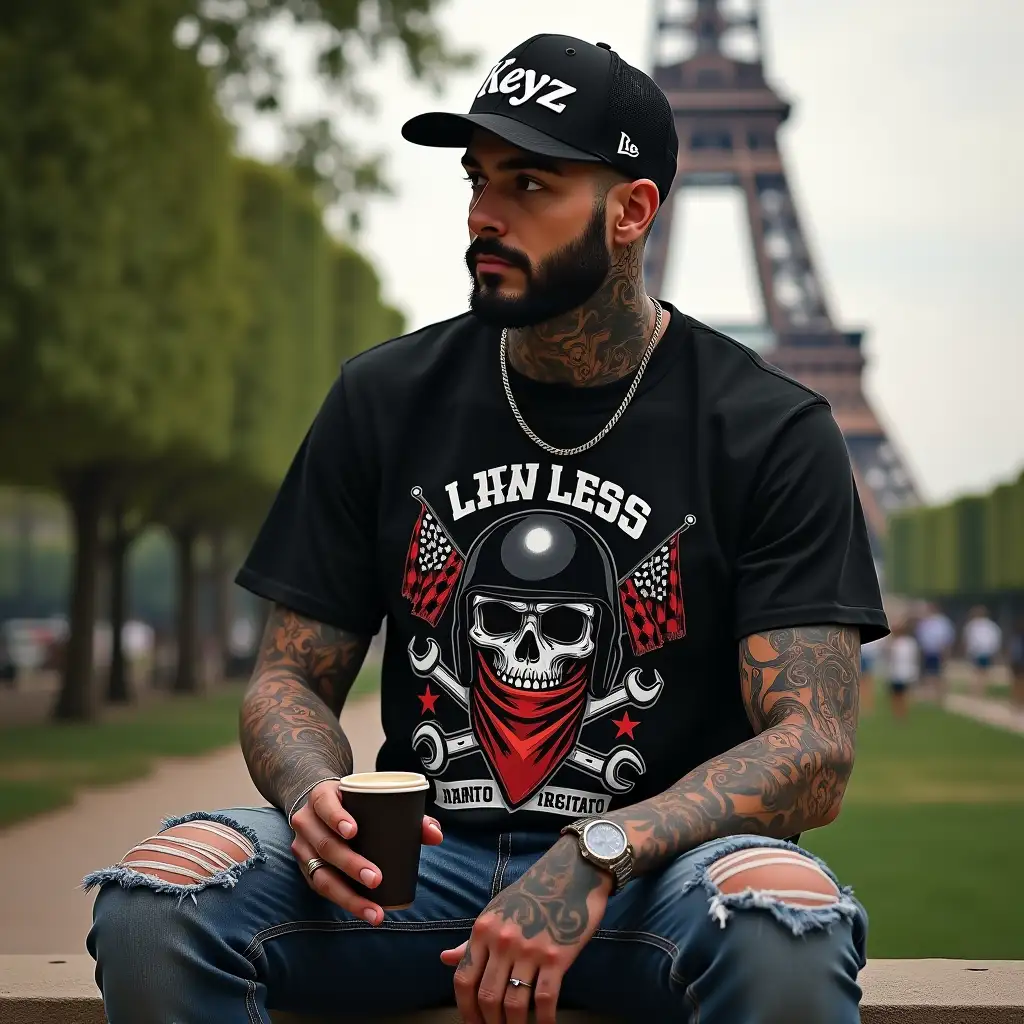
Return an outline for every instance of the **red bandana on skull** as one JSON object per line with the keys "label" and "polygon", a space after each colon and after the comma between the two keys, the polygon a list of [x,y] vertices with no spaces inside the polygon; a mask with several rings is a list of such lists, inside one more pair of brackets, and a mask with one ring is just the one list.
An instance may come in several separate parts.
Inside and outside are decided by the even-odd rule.
{"label": "red bandana on skull", "polygon": [[477,684],[471,688],[471,722],[481,748],[511,807],[519,806],[539,789],[570,753],[578,739],[587,703],[587,664],[578,662],[565,668],[563,683],[545,690],[522,689],[505,684],[494,674],[482,652],[477,652]]}

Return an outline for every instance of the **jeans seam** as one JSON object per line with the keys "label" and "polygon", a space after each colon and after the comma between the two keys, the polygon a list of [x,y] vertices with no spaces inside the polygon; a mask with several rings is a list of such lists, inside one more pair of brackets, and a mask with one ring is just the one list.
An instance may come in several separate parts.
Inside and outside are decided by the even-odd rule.
{"label": "jeans seam", "polygon": [[255,982],[247,979],[247,992],[245,1001],[247,1016],[252,1024],[263,1024],[256,1001],[257,986]]}
{"label": "jeans seam", "polygon": [[654,946],[673,958],[678,955],[678,947],[670,940],[650,932],[640,931],[622,931],[607,929],[598,929],[592,937],[615,941],[634,941]]}
{"label": "jeans seam", "polygon": [[500,889],[500,881],[503,877],[504,873],[504,868],[508,861],[508,855],[503,852],[506,836],[508,841],[509,851],[511,847],[511,833],[498,832],[498,848],[497,859],[494,872],[492,876],[491,895],[492,900],[497,896]]}
{"label": "jeans seam", "polygon": [[685,997],[693,1004],[693,1012],[691,1024],[700,1024],[700,1020],[701,1010],[698,998],[693,991],[693,985],[691,984],[685,988]]}
{"label": "jeans seam", "polygon": [[[380,925],[372,926],[365,922],[355,920],[332,922],[303,921],[283,922],[263,930],[255,935],[243,954],[256,972],[256,958],[263,950],[264,943],[289,934],[320,931],[339,932],[354,930],[382,930],[402,932],[424,932],[450,930],[459,930],[472,927],[476,918],[458,918],[447,921],[393,922],[383,921]],[[249,1019],[256,1024],[263,1024],[256,1003],[256,983],[249,980],[245,1003]]]}
{"label": "jeans seam", "polygon": [[320,931],[331,932],[340,932],[354,930],[378,931],[419,932],[454,930],[472,926],[476,918],[458,918],[450,920],[411,922],[390,922],[386,920],[374,927],[360,920],[342,921],[299,921],[283,922],[262,930],[254,937],[243,954],[252,962],[264,943],[285,935],[303,931],[312,932]]}
{"label": "jeans seam", "polygon": [[500,867],[498,878],[498,884],[497,888],[499,892],[504,888],[504,878],[506,870],[512,858],[512,833],[509,831],[507,842],[507,855],[504,862]]}

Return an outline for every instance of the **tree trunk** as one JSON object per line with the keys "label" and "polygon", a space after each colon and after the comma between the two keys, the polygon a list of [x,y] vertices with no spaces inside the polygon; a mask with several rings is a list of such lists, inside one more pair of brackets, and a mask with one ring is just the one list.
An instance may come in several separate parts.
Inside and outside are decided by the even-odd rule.
{"label": "tree trunk", "polygon": [[69,634],[64,655],[61,690],[53,712],[55,718],[61,720],[90,720],[96,718],[100,705],[93,664],[94,634],[96,615],[96,587],[101,551],[99,529],[106,476],[102,470],[95,468],[68,475],[64,480],[63,491],[71,511],[74,533],[75,554],[69,620]]}
{"label": "tree trunk", "polygon": [[35,607],[36,591],[33,572],[34,516],[33,504],[28,494],[22,493],[17,496],[16,514],[17,604],[21,614],[28,617],[38,614]]}
{"label": "tree trunk", "polygon": [[175,692],[189,693],[198,692],[200,679],[198,671],[198,576],[195,563],[195,552],[197,531],[189,526],[174,530],[178,559],[177,666],[173,688]]}
{"label": "tree trunk", "polygon": [[213,591],[213,618],[217,665],[217,675],[221,681],[225,677],[230,656],[230,642],[233,617],[232,598],[232,579],[227,531],[221,528],[212,536],[211,576]]}
{"label": "tree trunk", "polygon": [[123,644],[123,633],[128,607],[128,554],[135,535],[126,528],[123,503],[119,501],[114,507],[112,515],[112,530],[109,549],[109,611],[112,645],[107,694],[107,700],[112,703],[129,703],[134,699]]}

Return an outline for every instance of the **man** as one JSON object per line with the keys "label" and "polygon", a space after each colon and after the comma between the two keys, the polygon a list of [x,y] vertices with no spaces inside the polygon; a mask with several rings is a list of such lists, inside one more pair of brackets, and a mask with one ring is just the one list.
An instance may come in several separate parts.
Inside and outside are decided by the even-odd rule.
{"label": "man", "polygon": [[996,659],[1002,647],[1002,631],[998,624],[990,617],[987,609],[983,606],[976,606],[970,610],[968,619],[963,628],[963,641],[965,653],[971,664],[971,689],[977,695],[984,696],[986,684],[989,678]]}
{"label": "man", "polygon": [[[373,1016],[456,1002],[466,1022],[523,1024],[532,1005],[541,1024],[552,1024],[559,1006],[590,1008],[636,1021],[851,1023],[859,1019],[857,974],[864,961],[865,911],[823,866],[788,839],[835,819],[854,763],[859,644],[888,630],[845,446],[825,400],[644,289],[643,246],[676,171],[677,141],[667,97],[604,44],[541,34],[516,47],[486,75],[468,115],[425,113],[403,128],[412,143],[458,147],[469,184],[471,312],[388,342],[347,362],[298,453],[238,581],[275,603],[241,715],[241,742],[254,782],[273,807],[205,812],[176,821],[88,883],[102,885],[89,942],[111,1022],[267,1021],[267,1007]],[[370,640],[386,618],[379,769],[424,771],[433,780],[415,903],[386,913],[371,897],[380,872],[345,844],[356,828],[336,782],[353,767],[338,716]]]}
{"label": "man", "polygon": [[928,605],[926,615],[918,623],[916,634],[922,659],[921,674],[921,681],[934,696],[937,702],[941,704],[945,697],[944,675],[946,659],[955,640],[955,629],[950,619],[935,605]]}

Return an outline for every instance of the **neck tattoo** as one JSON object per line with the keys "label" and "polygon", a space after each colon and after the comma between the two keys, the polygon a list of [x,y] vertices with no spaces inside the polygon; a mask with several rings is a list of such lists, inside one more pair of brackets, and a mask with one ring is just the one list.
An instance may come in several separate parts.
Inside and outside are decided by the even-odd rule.
{"label": "neck tattoo", "polygon": [[602,285],[587,303],[543,324],[508,331],[508,354],[511,365],[519,372],[539,381],[568,383],[578,386],[594,386],[610,383],[635,371],[650,343],[656,315],[655,303],[647,297],[643,282],[641,245],[632,245],[626,248]]}

